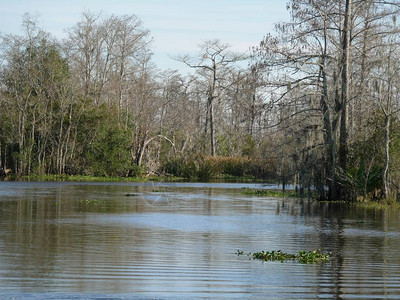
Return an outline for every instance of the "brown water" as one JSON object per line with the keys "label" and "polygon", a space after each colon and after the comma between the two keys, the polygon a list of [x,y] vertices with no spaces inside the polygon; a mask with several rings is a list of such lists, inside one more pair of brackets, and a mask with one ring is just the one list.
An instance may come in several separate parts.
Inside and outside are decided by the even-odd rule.
{"label": "brown water", "polygon": [[[400,233],[399,210],[370,210],[289,199],[263,198],[242,195],[239,188],[250,184],[194,184],[68,183],[0,182],[0,299],[173,299],[214,298],[303,299],[400,299]],[[294,262],[262,262],[235,255],[238,249],[246,253],[264,250],[281,250],[294,253],[303,250],[320,249],[333,252],[334,257],[329,264],[302,264]]]}

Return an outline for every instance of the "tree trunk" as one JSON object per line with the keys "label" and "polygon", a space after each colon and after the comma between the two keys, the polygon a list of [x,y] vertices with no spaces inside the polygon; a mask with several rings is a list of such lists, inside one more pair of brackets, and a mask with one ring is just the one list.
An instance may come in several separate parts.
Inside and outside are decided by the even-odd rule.
{"label": "tree trunk", "polygon": [[336,148],[335,144],[336,144],[334,135],[331,124],[330,115],[328,108],[327,99],[327,93],[328,91],[326,81],[326,77],[323,70],[323,79],[324,91],[321,97],[321,106],[324,116],[325,139],[327,158],[326,168],[326,172],[328,177],[328,200],[333,201],[337,200],[336,172]]}
{"label": "tree trunk", "polygon": [[324,25],[324,45],[323,54],[321,58],[320,72],[319,76],[322,81],[322,92],[320,100],[320,106],[322,110],[323,116],[324,130],[324,137],[326,148],[327,161],[326,164],[326,171],[328,190],[328,200],[333,201],[337,200],[336,173],[336,141],[334,129],[332,125],[331,115],[329,110],[328,101],[328,85],[326,73],[327,43],[327,24],[325,20]]}
{"label": "tree trunk", "polygon": [[215,156],[215,141],[214,122],[214,108],[213,97],[214,96],[210,95],[209,100],[209,112],[210,130],[210,152],[211,156]]}
{"label": "tree trunk", "polygon": [[387,198],[389,194],[388,177],[389,166],[390,158],[390,153],[389,149],[390,143],[390,124],[391,118],[389,114],[385,114],[384,135],[384,139],[385,155],[385,159],[382,177],[382,197]]}
{"label": "tree trunk", "polygon": [[24,170],[25,166],[24,162],[25,150],[24,151],[25,145],[25,110],[20,110],[19,113],[19,127],[18,125],[19,133],[19,137],[18,141],[19,153],[18,165],[17,170],[16,169],[18,175],[23,175]]}
{"label": "tree trunk", "polygon": [[340,133],[339,160],[340,167],[345,173],[347,169],[347,161],[348,149],[347,142],[348,130],[347,126],[348,120],[348,112],[349,90],[349,71],[350,49],[350,31],[351,23],[350,25],[351,14],[352,0],[346,0],[345,14],[342,41],[342,48],[341,75],[342,82],[341,83],[341,110]]}

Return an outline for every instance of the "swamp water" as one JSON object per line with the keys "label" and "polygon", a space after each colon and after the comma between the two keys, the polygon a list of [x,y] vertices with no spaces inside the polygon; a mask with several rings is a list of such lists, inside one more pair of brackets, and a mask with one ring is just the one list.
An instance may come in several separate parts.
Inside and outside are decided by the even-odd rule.
{"label": "swamp water", "polygon": [[[14,182],[0,182],[0,299],[173,299],[214,298],[303,299],[400,299],[400,227],[399,210],[373,210],[347,206],[322,204],[305,200],[246,196],[241,193],[241,187],[269,188],[261,185],[243,184],[128,183]],[[303,264],[296,262],[263,262],[234,254],[240,249],[243,253],[280,249],[285,252],[295,253],[299,251],[320,249],[333,252],[333,258],[328,264]]]}

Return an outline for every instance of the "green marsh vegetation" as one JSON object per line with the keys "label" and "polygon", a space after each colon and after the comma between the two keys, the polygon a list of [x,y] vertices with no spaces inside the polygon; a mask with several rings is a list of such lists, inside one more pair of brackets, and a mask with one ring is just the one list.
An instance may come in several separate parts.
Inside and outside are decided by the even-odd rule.
{"label": "green marsh vegetation", "polygon": [[293,190],[286,190],[285,192],[280,189],[281,190],[276,189],[266,190],[262,190],[246,188],[242,188],[241,193],[245,195],[261,197],[276,197],[281,198],[285,197],[294,198],[298,198],[300,197],[299,193],[297,193]]}
{"label": "green marsh vegetation", "polygon": [[[263,251],[251,253],[247,254],[252,258],[257,260],[268,261],[277,261],[281,262],[290,261],[296,261],[300,263],[308,264],[319,263],[325,263],[330,261],[332,253],[325,253],[319,249],[312,251],[300,251],[296,254],[285,253],[280,250],[274,251],[276,250],[270,251]],[[237,255],[243,255],[243,251],[238,250]]]}
{"label": "green marsh vegetation", "polygon": [[365,198],[363,197],[358,197],[356,201],[351,202],[343,201],[318,201],[317,194],[313,193],[309,199],[308,196],[302,196],[294,190],[288,190],[284,191],[275,189],[271,190],[262,190],[246,188],[242,188],[241,193],[245,195],[259,197],[265,197],[288,198],[293,198],[308,199],[316,202],[322,204],[344,206],[356,206],[362,208],[369,209],[382,210],[390,208],[400,208],[400,202],[396,199],[392,198],[382,199],[376,200],[370,196]]}

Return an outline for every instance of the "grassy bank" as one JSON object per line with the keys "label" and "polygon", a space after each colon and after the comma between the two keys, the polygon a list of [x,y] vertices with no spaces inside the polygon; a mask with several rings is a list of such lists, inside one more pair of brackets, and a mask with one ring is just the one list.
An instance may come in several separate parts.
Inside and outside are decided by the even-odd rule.
{"label": "grassy bank", "polygon": [[9,177],[9,179],[14,180],[37,181],[64,181],[87,182],[143,182],[147,181],[158,182],[162,181],[171,182],[176,182],[185,180],[181,177],[167,176],[156,176],[130,177],[102,177],[98,176],[78,175],[31,175],[29,176],[22,176],[21,178],[17,178]]}
{"label": "grassy bank", "polygon": [[200,180],[197,178],[192,178],[182,177],[170,175],[157,175],[145,176],[127,177],[107,176],[109,177],[101,176],[79,175],[32,175],[19,177],[11,176],[7,176],[6,180],[11,180],[19,181],[17,180],[32,181],[70,181],[93,182],[147,182],[145,181],[154,182],[194,182],[198,181],[207,182],[220,182],[243,183],[247,183],[251,182],[258,183],[263,183],[264,180],[256,178],[252,176],[234,176],[227,174],[220,174],[210,178],[207,180]]}

